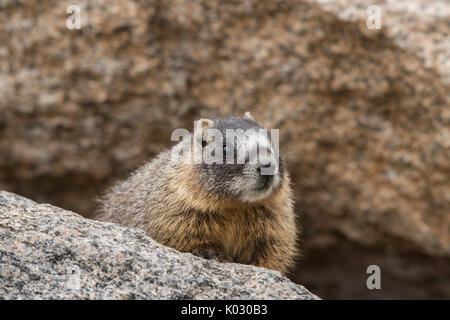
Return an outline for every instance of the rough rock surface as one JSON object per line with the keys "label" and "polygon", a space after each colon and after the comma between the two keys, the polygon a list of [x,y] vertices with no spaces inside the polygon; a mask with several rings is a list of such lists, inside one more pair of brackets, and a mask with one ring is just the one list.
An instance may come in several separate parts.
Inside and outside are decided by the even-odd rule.
{"label": "rough rock surface", "polygon": [[[258,0],[226,1],[137,0],[77,1],[82,7],[82,30],[68,30],[65,25],[69,1],[49,0],[0,1],[0,174],[0,187],[87,215],[92,212],[94,198],[110,183],[169,145],[170,133],[176,128],[191,128],[195,118],[250,111],[266,126],[280,129],[281,148],[287,154],[302,225],[304,260],[292,277],[329,297],[354,297],[339,289],[353,284],[359,288],[358,297],[372,297],[359,276],[365,276],[365,265],[358,265],[344,277],[336,277],[330,282],[317,273],[320,256],[335,257],[326,262],[328,274],[335,270],[348,270],[350,260],[381,264],[384,274],[391,274],[396,293],[388,288],[381,292],[390,297],[450,297],[450,285],[444,286],[445,268],[427,269],[430,264],[446,265],[450,259],[450,121],[448,69],[449,2],[440,0],[383,1],[382,30],[367,30],[364,12],[367,1]],[[404,286],[421,287],[420,292],[412,295]],[[396,271],[399,264],[410,270],[399,276]],[[418,284],[419,279],[426,279],[426,285]]]}
{"label": "rough rock surface", "polygon": [[278,272],[257,267],[230,263],[224,264],[203,259],[162,246],[151,239],[142,231],[113,224],[94,221],[47,204],[39,204],[11,193],[0,191],[0,299],[318,299],[302,286],[293,283]]}
{"label": "rough rock surface", "polygon": [[450,43],[449,36],[450,8],[448,1],[436,0],[385,0],[381,1],[365,0],[359,0],[355,1],[349,0],[308,0],[308,2],[319,4],[323,9],[334,12],[341,19],[356,22],[365,22],[358,25],[362,30],[367,29],[368,7],[375,5],[380,9],[381,26],[389,37],[400,47],[413,52],[420,57],[427,67],[434,68],[438,71],[446,83],[450,84]]}

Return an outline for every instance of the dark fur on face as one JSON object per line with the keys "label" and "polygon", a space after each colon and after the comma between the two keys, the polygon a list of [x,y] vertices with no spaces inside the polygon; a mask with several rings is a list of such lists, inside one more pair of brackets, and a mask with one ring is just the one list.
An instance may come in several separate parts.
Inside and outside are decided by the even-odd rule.
{"label": "dark fur on face", "polygon": [[[223,139],[223,146],[229,149],[223,150],[223,164],[207,164],[203,163],[198,166],[198,171],[201,182],[207,192],[216,197],[225,197],[245,202],[253,202],[265,199],[279,188],[283,177],[283,168],[282,161],[279,156],[279,150],[273,145],[268,132],[265,139],[257,135],[259,131],[264,128],[256,122],[248,115],[241,117],[235,117],[219,118],[212,121],[214,125],[207,129],[217,129],[222,133]],[[226,129],[242,130],[245,132],[250,132],[247,130],[254,130],[249,143],[250,147],[265,147],[271,152],[270,159],[278,167],[278,172],[271,175],[261,175],[260,170],[263,164],[254,164],[249,162],[248,148],[246,151],[245,158],[245,163],[241,164],[237,163],[237,139],[234,139],[234,144],[227,135]],[[230,148],[234,148],[234,162],[231,164],[226,162],[226,156],[227,152]],[[207,141],[202,141],[204,146],[208,145]]]}

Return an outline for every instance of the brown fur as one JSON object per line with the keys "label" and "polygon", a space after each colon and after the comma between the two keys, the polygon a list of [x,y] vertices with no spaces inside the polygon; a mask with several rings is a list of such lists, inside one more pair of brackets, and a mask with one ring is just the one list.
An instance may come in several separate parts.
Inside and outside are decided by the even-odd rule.
{"label": "brown fur", "polygon": [[262,201],[246,203],[230,199],[217,199],[206,195],[196,172],[198,165],[174,164],[169,161],[170,151],[166,151],[150,162],[140,168],[126,180],[113,187],[101,200],[96,219],[109,221],[140,228],[145,231],[154,239],[164,245],[172,247],[183,252],[193,252],[197,250],[212,250],[234,262],[264,267],[285,273],[291,267],[298,252],[295,219],[292,196],[288,174],[284,172],[280,187],[271,195]]}

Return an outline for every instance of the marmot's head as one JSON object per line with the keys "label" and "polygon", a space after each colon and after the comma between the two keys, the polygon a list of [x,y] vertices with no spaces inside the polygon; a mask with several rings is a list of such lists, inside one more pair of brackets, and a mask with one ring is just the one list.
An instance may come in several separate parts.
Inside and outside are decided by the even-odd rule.
{"label": "marmot's head", "polygon": [[[194,164],[199,181],[205,191],[214,198],[235,200],[245,202],[255,202],[267,198],[279,188],[284,178],[284,169],[279,155],[278,144],[278,135],[274,136],[273,131],[267,131],[254,120],[250,114],[246,113],[243,117],[232,117],[213,119],[202,119],[196,122],[196,128],[194,132],[194,144],[201,148],[203,157],[201,163]],[[191,154],[194,154],[195,146]]]}

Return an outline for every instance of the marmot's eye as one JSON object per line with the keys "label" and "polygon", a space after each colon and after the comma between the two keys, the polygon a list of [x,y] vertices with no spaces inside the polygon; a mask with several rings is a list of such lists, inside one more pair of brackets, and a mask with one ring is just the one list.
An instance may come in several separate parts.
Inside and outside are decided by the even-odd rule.
{"label": "marmot's eye", "polygon": [[207,143],[206,141],[202,141],[202,147],[204,147],[208,144]]}

